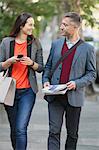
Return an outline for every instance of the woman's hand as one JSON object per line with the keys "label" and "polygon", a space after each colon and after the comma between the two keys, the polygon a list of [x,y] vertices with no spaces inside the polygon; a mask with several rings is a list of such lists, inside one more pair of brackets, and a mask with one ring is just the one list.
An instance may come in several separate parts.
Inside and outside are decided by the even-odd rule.
{"label": "woman's hand", "polygon": [[19,62],[19,58],[16,57],[18,56],[14,56],[6,60],[7,63],[13,64],[17,62],[18,60]]}
{"label": "woman's hand", "polygon": [[9,68],[10,66],[20,60],[16,57],[18,56],[14,56],[8,59],[4,62],[2,62],[2,67],[5,69]]}
{"label": "woman's hand", "polygon": [[27,56],[23,57],[20,59],[20,62],[24,65],[30,66],[32,69],[36,71],[38,68],[38,63],[37,63],[30,59],[30,57],[25,57]]}
{"label": "woman's hand", "polygon": [[33,62],[30,58],[30,57],[25,56],[21,58],[20,61],[23,65],[31,66],[33,63]]}

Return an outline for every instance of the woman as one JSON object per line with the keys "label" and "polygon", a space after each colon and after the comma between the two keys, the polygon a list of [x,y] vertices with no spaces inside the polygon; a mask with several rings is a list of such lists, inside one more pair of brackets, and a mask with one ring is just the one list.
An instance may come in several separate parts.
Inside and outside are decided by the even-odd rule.
{"label": "woman", "polygon": [[11,133],[10,137],[11,137],[12,146],[14,150],[26,150],[27,144],[27,126],[28,126],[32,110],[35,103],[36,94],[38,90],[35,72],[39,72],[39,73],[43,71],[43,62],[42,49],[40,43],[37,39],[33,37],[32,32],[32,31],[34,27],[34,21],[31,14],[27,13],[22,13],[22,14],[18,16],[12,29],[9,37],[4,38],[1,43],[0,48],[0,72],[5,70],[9,68],[9,76],[13,77],[16,81],[16,89],[14,105],[12,107],[10,106],[5,105],[5,109],[7,113],[9,122],[10,123]]}

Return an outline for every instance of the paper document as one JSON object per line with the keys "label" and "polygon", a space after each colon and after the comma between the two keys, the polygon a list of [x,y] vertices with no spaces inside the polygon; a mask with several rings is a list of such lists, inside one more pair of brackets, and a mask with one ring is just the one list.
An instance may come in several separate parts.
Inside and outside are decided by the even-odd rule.
{"label": "paper document", "polygon": [[42,89],[42,92],[47,95],[52,95],[61,94],[65,94],[67,90],[67,88],[66,84],[60,84],[58,85],[51,85]]}

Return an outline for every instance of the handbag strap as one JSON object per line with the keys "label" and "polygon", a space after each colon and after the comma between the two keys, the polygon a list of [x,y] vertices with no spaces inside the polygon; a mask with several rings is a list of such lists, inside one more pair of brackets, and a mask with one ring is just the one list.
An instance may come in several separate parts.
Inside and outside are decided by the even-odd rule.
{"label": "handbag strap", "polygon": [[51,79],[55,71],[59,65],[59,64],[63,62],[65,58],[67,58],[70,53],[75,49],[82,43],[85,42],[81,39],[69,49],[68,48],[68,52],[67,50],[66,53],[62,56],[60,58],[57,62],[50,74],[50,79]]}
{"label": "handbag strap", "polygon": [[9,69],[7,69],[4,74],[3,77],[4,78],[6,78],[8,74]]}
{"label": "handbag strap", "polygon": [[8,68],[5,72],[6,73],[3,72],[1,77],[0,78],[0,84],[1,84],[3,80],[7,77],[8,72]]}
{"label": "handbag strap", "polygon": [[8,76],[9,68],[5,70],[2,72],[2,78],[4,79]]}

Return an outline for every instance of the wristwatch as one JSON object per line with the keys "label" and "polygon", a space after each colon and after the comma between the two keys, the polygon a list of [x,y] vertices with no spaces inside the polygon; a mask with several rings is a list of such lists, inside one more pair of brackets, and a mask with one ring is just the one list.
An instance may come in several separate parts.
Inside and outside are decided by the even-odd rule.
{"label": "wristwatch", "polygon": [[34,62],[33,60],[31,65],[28,66],[33,67],[34,63]]}

